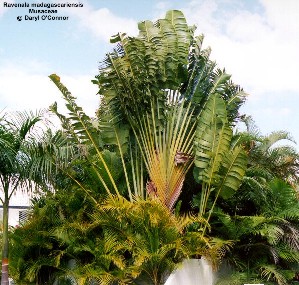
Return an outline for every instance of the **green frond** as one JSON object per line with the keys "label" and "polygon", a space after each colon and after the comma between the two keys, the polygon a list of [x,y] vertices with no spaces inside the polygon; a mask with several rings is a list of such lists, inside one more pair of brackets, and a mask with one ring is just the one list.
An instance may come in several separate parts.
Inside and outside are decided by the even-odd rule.
{"label": "green frond", "polygon": [[280,259],[284,260],[285,262],[292,263],[298,263],[299,261],[299,254],[298,247],[295,249],[287,244],[283,243],[278,245],[277,250],[278,254]]}
{"label": "green frond", "polygon": [[242,147],[238,145],[231,149],[232,131],[228,125],[226,109],[226,105],[223,99],[218,95],[213,95],[207,102],[199,118],[194,142],[195,164],[194,175],[196,180],[203,184],[199,208],[201,216],[205,214],[211,192],[215,192],[215,197],[207,219],[209,221],[219,195],[225,198],[231,197],[240,186],[244,177],[247,164],[247,157]]}
{"label": "green frond", "polygon": [[262,146],[261,147],[262,151],[267,151],[272,147],[276,144],[275,143],[285,140],[293,142],[295,141],[293,139],[288,132],[284,131],[276,131],[271,133],[267,136],[266,136]]}
{"label": "green frond", "polygon": [[[49,76],[49,77],[61,92],[66,102],[66,106],[69,112],[68,120],[71,124],[76,135],[78,139],[81,143],[85,143],[87,141],[92,141],[98,144],[97,139],[97,130],[93,125],[90,117],[84,113],[82,107],[78,106],[75,101],[76,98],[72,96],[66,87],[60,82],[60,78],[57,75],[53,74]],[[51,110],[56,111],[53,105]]]}
{"label": "green frond", "polygon": [[[226,126],[226,110],[224,101],[218,96],[212,96],[207,102],[199,118],[194,143],[195,163],[197,174],[196,179],[201,180],[211,185],[218,178],[213,176],[218,172],[223,154],[229,147],[230,140],[232,133],[231,129]],[[214,178],[213,182],[210,180]]]}
{"label": "green frond", "polygon": [[286,278],[283,273],[277,267],[273,265],[263,265],[260,267],[260,271],[261,277],[267,281],[272,281],[277,282],[278,285],[288,285],[287,279]]}
{"label": "green frond", "polygon": [[247,157],[241,146],[237,146],[233,150],[226,152],[223,158],[222,165],[221,173],[223,178],[221,184],[220,189],[220,195],[226,199],[230,197],[237,191],[241,184],[246,170],[247,161]]}
{"label": "green frond", "polygon": [[191,34],[185,18],[182,12],[178,10],[167,11],[165,19],[169,21],[171,24],[176,35],[176,42],[175,44],[176,50],[171,51],[168,53],[170,53],[177,56],[178,60],[178,62],[182,64],[186,64],[187,60],[188,52],[192,34]]}
{"label": "green frond", "polygon": [[[98,134],[97,130],[93,125],[91,120],[83,111],[81,107],[76,104],[75,99],[64,85],[60,82],[60,78],[55,74],[48,76],[58,88],[61,92],[63,96],[67,103],[66,105],[69,111],[70,111],[68,120],[70,121],[73,127],[75,136],[79,139],[76,140],[83,143],[83,144],[87,142],[91,144],[99,159],[103,165],[105,172],[109,178],[109,182],[111,183],[114,190],[119,196],[119,191],[114,178],[112,174],[111,175],[111,170],[108,166],[105,160],[101,151],[100,145],[98,141]],[[100,172],[94,167],[93,167],[99,179],[103,185],[108,194],[111,195],[111,192],[107,184],[103,178]],[[77,181],[72,175],[69,175],[70,178],[74,179],[76,183],[89,195],[91,194],[84,188],[82,184]]]}
{"label": "green frond", "polygon": [[112,40],[119,43],[118,48],[113,52],[107,55],[104,63],[100,69],[100,73],[94,83],[99,84],[99,93],[103,95],[114,117],[117,118],[116,123],[121,120],[129,121],[131,117],[140,116],[140,109],[146,113],[150,110],[151,102],[157,101],[164,105],[166,100],[163,90],[168,88],[175,89],[179,86],[182,80],[182,75],[180,71],[184,69],[183,66],[187,64],[188,52],[192,34],[181,11],[171,11],[166,14],[166,18],[158,20],[155,25],[150,21],[145,21],[138,24],[139,34],[137,37],[129,37],[124,34],[119,34]]}

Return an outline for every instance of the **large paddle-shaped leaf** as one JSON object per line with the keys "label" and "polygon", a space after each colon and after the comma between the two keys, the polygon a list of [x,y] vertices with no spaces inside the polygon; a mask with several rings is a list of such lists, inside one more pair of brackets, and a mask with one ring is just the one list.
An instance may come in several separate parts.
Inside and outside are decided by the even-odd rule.
{"label": "large paddle-shaped leaf", "polygon": [[231,127],[228,124],[225,101],[217,94],[213,94],[208,100],[201,114],[199,119],[194,142],[195,162],[194,176],[197,181],[202,184],[202,189],[200,203],[199,207],[200,211],[199,215],[204,215],[207,211],[208,201],[213,190],[214,194],[213,198],[212,207],[210,207],[207,220],[209,220],[214,207],[219,196],[224,198],[228,198],[239,188],[246,170],[247,162],[246,155],[241,146],[237,146],[231,147],[231,143],[233,135]]}
{"label": "large paddle-shaped leaf", "polygon": [[245,173],[247,162],[247,158],[246,154],[241,146],[236,146],[235,148],[226,152],[224,156],[222,161],[220,173],[222,178],[218,186],[220,191],[219,192],[220,196],[227,199],[233,195],[235,191],[237,191],[241,183]]}
{"label": "large paddle-shaped leaf", "polygon": [[225,102],[217,95],[213,95],[208,101],[200,116],[198,123],[194,144],[195,152],[196,179],[208,183],[209,185],[214,184],[218,180],[217,176],[223,155],[229,147],[232,132],[226,123],[226,109]]}

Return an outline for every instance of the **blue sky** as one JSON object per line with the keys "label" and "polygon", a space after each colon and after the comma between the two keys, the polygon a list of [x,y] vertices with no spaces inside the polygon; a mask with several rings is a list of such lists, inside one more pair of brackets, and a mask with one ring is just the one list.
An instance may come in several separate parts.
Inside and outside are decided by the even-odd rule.
{"label": "blue sky", "polygon": [[[168,9],[178,9],[184,12],[189,25],[197,25],[197,33],[204,33],[205,37],[204,45],[212,48],[211,58],[217,62],[220,68],[225,68],[228,73],[232,74],[232,80],[243,87],[249,95],[242,111],[251,115],[263,134],[282,129],[290,132],[299,144],[299,111],[299,80],[298,76],[299,56],[299,0],[188,0],[182,1],[124,0],[47,0],[43,1],[31,0],[0,0],[0,110],[34,110],[48,107],[53,101],[58,101],[59,106],[63,106],[60,93],[48,78],[49,74],[56,73],[77,98],[80,103],[91,116],[99,105],[96,87],[90,82],[97,73],[99,63],[111,48],[109,41],[110,36],[120,31],[133,35],[137,33],[137,22],[146,19],[154,20],[164,16]],[[19,4],[26,2],[30,5],[34,3],[83,3],[83,8],[58,8],[58,16],[69,16],[69,21],[25,21],[24,16],[28,15],[28,8],[4,8],[4,2]],[[23,16],[23,21],[17,21],[17,16]]]}

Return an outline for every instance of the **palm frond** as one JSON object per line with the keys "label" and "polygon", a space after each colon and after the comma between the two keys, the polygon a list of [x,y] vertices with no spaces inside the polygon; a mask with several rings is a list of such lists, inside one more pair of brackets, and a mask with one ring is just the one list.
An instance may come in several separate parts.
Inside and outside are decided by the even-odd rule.
{"label": "palm frond", "polygon": [[263,278],[267,281],[272,281],[277,282],[278,285],[287,285],[288,283],[286,278],[283,273],[279,269],[272,265],[262,265],[260,268],[260,273],[262,278]]}
{"label": "palm frond", "polygon": [[247,164],[247,158],[241,146],[235,146],[232,150],[230,146],[232,138],[232,131],[229,127],[227,122],[226,107],[223,99],[219,95],[215,95],[208,100],[200,116],[198,124],[194,143],[195,163],[196,167],[194,171],[195,179],[203,184],[202,194],[199,207],[201,216],[205,214],[210,195],[212,191],[216,192],[213,204],[209,212],[208,222],[214,208],[219,194],[225,198],[229,197],[239,188],[243,178]]}
{"label": "palm frond", "polygon": [[[60,82],[60,78],[55,74],[48,76],[58,88],[61,92],[63,96],[67,103],[66,105],[70,112],[69,122],[71,120],[75,135],[78,139],[77,140],[83,143],[87,142],[91,144],[97,155],[99,159],[103,165],[115,192],[119,195],[119,191],[114,178],[111,173],[111,169],[109,169],[101,151],[100,146],[98,142],[97,130],[92,124],[91,120],[83,111],[81,107],[77,106],[75,99],[64,85]],[[111,192],[102,176],[94,166],[93,168],[108,194],[111,195]],[[84,187],[82,188],[82,184],[78,182],[74,179],[79,186],[86,192]],[[86,194],[90,194],[88,190]],[[69,174],[70,178],[73,177]],[[94,165],[91,163],[92,167]]]}

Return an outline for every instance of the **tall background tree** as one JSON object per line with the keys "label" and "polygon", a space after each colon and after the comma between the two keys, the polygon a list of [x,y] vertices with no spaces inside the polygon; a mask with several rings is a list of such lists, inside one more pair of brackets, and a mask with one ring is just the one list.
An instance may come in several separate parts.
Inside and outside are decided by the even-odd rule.
{"label": "tall background tree", "polygon": [[298,197],[296,192],[298,185],[298,165],[299,155],[292,145],[294,144],[289,134],[283,131],[277,131],[265,136],[261,135],[250,117],[244,117],[247,127],[246,132],[236,134],[248,154],[248,164],[242,184],[236,194],[228,201],[220,201],[214,214],[212,225],[212,234],[235,241],[232,251],[227,253],[226,260],[231,267],[233,274],[233,278],[223,279],[218,284],[238,284],[246,282],[263,282],[267,284],[291,284],[293,278],[298,270],[299,253],[298,242],[299,235],[298,220]]}
{"label": "tall background tree", "polygon": [[3,206],[3,220],[2,243],[2,269],[1,284],[8,284],[8,252],[9,248],[8,233],[8,226],[9,204],[11,197],[18,191],[32,191],[36,184],[33,183],[34,180],[38,182],[36,178],[40,176],[39,172],[44,172],[39,167],[35,167],[35,163],[41,159],[34,155],[33,149],[36,150],[37,143],[43,131],[42,129],[38,127],[38,123],[42,121],[42,112],[35,113],[18,112],[16,113],[4,114],[0,120],[0,184],[2,195],[0,199]]}

